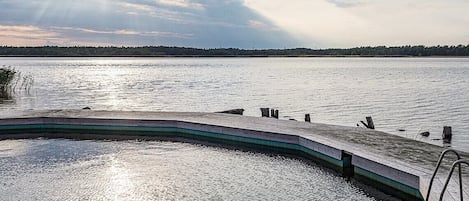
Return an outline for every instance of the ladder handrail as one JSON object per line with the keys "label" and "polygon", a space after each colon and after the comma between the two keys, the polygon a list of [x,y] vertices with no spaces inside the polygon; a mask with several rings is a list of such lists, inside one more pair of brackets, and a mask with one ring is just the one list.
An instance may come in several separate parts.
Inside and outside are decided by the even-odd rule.
{"label": "ladder handrail", "polygon": [[[447,187],[450,180],[452,176],[452,174],[457,164],[458,166],[460,174],[461,172],[461,164],[465,164],[469,166],[469,160],[464,160],[460,159],[460,160],[455,161],[452,166],[451,170],[449,173],[444,186],[440,195],[440,201],[442,200]],[[460,181],[459,185],[460,187],[460,191],[461,199],[459,200],[463,201],[463,191],[462,189],[463,185],[461,181],[461,174],[459,175]]]}
{"label": "ladder handrail", "polygon": [[[431,190],[433,183],[434,180],[441,164],[443,159],[444,159],[445,155],[449,152],[453,153],[457,156],[457,160],[460,160],[461,158],[459,154],[459,153],[456,152],[456,150],[451,149],[447,149],[441,152],[437,165],[431,178],[427,193],[426,198],[425,200],[428,201],[430,196]],[[461,168],[459,168],[459,179],[460,183],[462,181],[461,176]],[[461,201],[463,201],[462,198],[463,198],[462,189],[461,187]]]}

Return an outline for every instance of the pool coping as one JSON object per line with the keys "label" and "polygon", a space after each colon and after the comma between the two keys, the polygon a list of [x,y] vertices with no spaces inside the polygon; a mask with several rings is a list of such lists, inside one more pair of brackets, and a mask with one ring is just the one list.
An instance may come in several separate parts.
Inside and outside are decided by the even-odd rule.
{"label": "pool coping", "polygon": [[[222,114],[204,113],[180,113],[146,112],[91,111],[71,110],[50,110],[46,111],[20,111],[0,116],[0,138],[41,137],[46,136],[62,137],[58,135],[50,135],[50,133],[61,133],[68,131],[75,133],[74,137],[83,133],[103,132],[110,137],[114,135],[122,135],[122,132],[133,132],[137,136],[150,136],[165,133],[173,133],[174,137],[191,137],[207,139],[214,139],[238,142],[294,151],[298,153],[307,154],[313,158],[329,164],[337,170],[342,171],[349,166],[353,167],[354,177],[370,181],[376,184],[378,188],[385,191],[391,189],[390,193],[403,197],[410,196],[414,199],[420,200],[425,196],[431,171],[397,160],[361,150],[356,146],[318,135],[300,133],[296,130],[289,128],[303,122],[297,122],[257,118]],[[282,128],[271,129],[254,125],[245,126],[241,125],[246,119],[250,121],[263,122],[270,125],[275,125]],[[434,183],[434,189],[441,189],[441,181]],[[431,200],[437,200],[437,193],[432,191]],[[455,200],[453,192],[444,200]],[[457,189],[455,184],[451,184],[449,189]],[[318,124],[313,126],[327,127],[327,125]],[[200,121],[203,117],[207,120]]]}

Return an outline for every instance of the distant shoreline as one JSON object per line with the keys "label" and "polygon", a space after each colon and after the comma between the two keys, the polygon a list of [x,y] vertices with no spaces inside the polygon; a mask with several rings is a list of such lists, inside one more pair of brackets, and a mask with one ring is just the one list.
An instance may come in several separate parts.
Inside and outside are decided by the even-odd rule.
{"label": "distant shoreline", "polygon": [[31,47],[18,47],[0,46],[0,57],[186,57],[190,58],[195,57],[233,57],[240,58],[244,57],[248,58],[267,57],[469,57],[469,45],[459,45],[457,46],[408,46],[388,47],[384,46],[370,47],[361,47],[342,49],[317,49],[303,48],[281,49],[249,49],[227,48],[218,48],[208,49],[184,47],[153,46],[133,47],[63,47],[53,46]]}

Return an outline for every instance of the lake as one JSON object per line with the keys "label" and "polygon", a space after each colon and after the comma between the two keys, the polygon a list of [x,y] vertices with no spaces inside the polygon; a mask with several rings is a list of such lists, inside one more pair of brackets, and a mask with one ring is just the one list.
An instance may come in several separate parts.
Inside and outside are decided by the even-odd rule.
{"label": "lake", "polygon": [[[0,65],[11,66],[25,75],[33,75],[34,83],[30,93],[17,92],[12,99],[0,101],[0,110],[80,109],[87,106],[95,110],[181,111],[191,111],[208,112],[237,108],[245,108],[245,115],[260,116],[260,107],[274,107],[280,110],[280,118],[285,119],[293,118],[302,121],[305,113],[310,113],[312,121],[316,122],[351,126],[355,126],[367,116],[372,116],[377,130],[440,145],[443,126],[453,126],[453,143],[444,145],[469,152],[469,69],[469,58],[463,58],[0,58]],[[428,131],[432,134],[428,137],[420,137],[419,132]]]}

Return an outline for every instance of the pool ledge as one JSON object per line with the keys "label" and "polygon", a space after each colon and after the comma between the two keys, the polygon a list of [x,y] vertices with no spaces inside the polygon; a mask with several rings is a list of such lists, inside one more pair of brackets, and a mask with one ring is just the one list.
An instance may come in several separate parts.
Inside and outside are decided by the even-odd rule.
{"label": "pool ledge", "polygon": [[[18,111],[2,113],[0,117],[0,139],[10,139],[40,137],[79,138],[145,138],[150,137],[184,139],[217,143],[229,143],[233,145],[245,145],[258,146],[302,156],[324,164],[334,169],[371,184],[375,187],[405,200],[422,200],[428,188],[428,180],[431,175],[432,164],[435,164],[439,153],[444,148],[376,131],[359,128],[281,120],[224,114],[206,113],[172,112],[132,112],[110,111],[68,110],[49,110],[47,111]],[[449,192],[444,200],[458,200],[458,186],[454,183],[450,183]],[[437,178],[430,200],[437,200],[442,186],[441,178]],[[463,180],[469,181],[466,173]]]}

